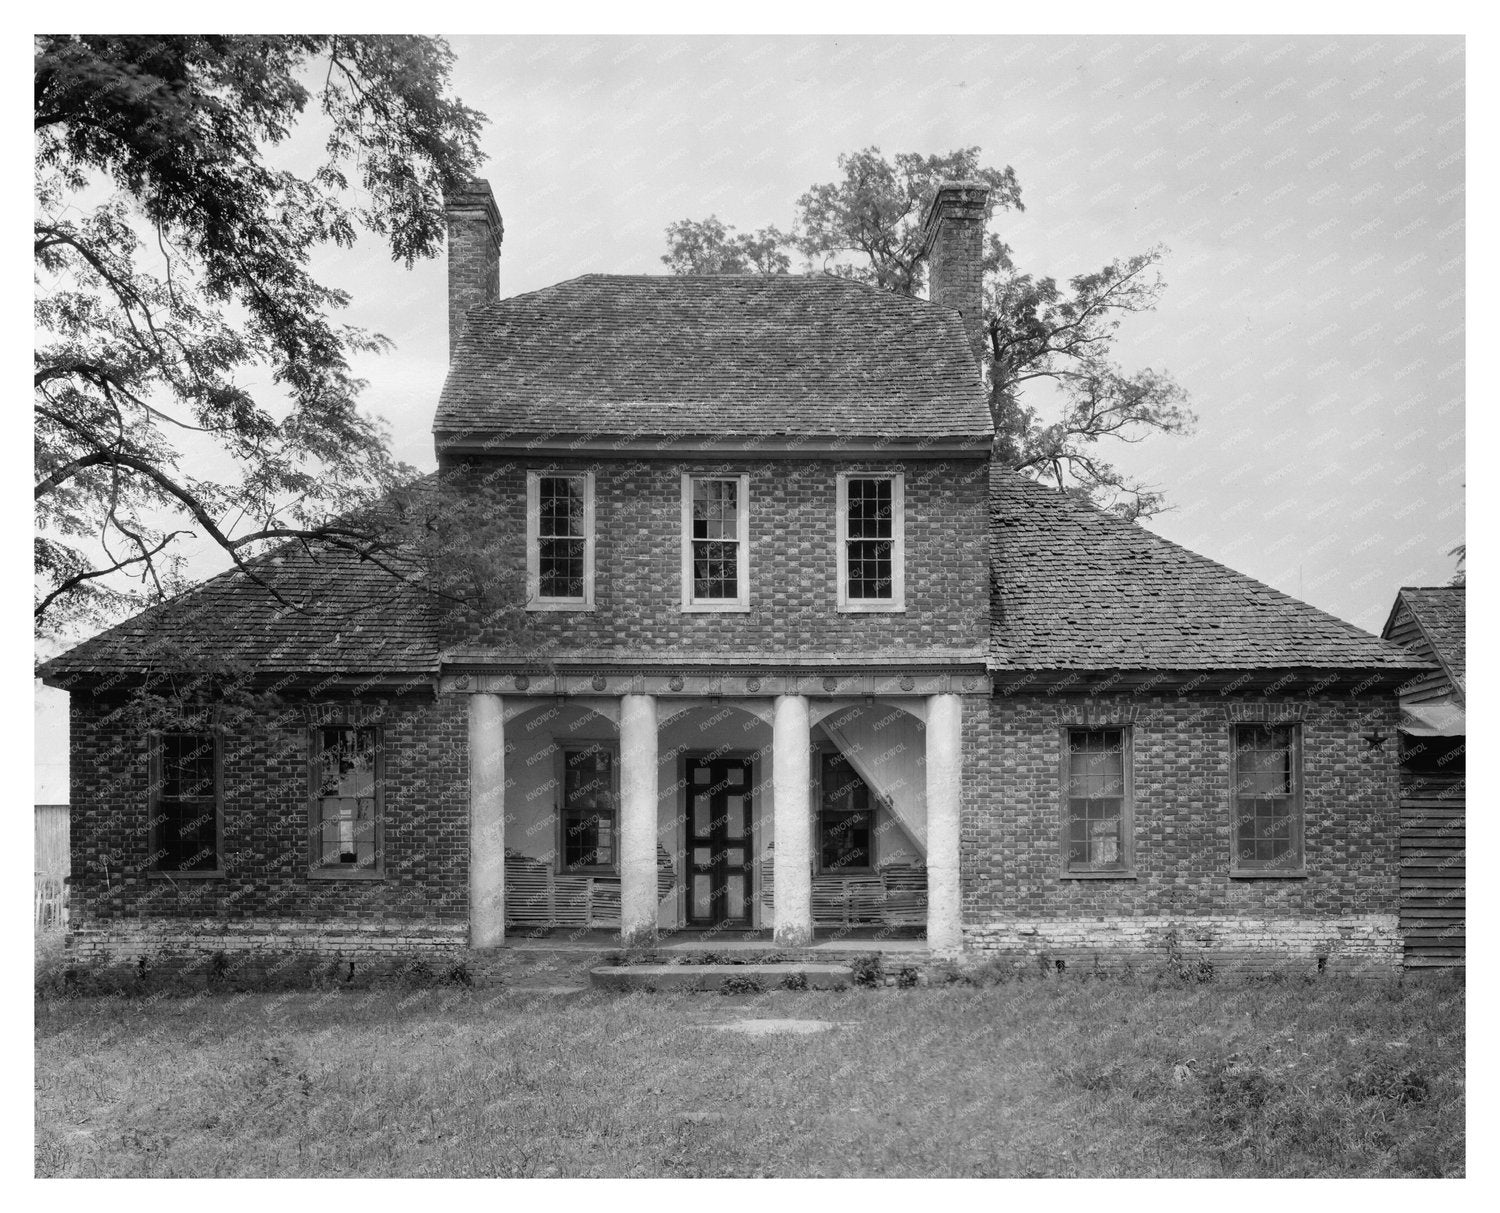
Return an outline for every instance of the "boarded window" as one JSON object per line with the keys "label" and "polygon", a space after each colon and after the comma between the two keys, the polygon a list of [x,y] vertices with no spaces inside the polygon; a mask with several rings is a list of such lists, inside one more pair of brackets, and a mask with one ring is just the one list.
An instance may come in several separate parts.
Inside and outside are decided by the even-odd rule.
{"label": "boarded window", "polygon": [[1125,728],[1070,729],[1068,736],[1064,845],[1068,873],[1125,871],[1129,865],[1129,794]]}
{"label": "boarded window", "polygon": [[373,726],[325,726],[315,730],[314,766],[317,781],[315,823],[315,863],[322,868],[374,872],[380,862],[379,729]]}
{"label": "boarded window", "polygon": [[1234,728],[1234,870],[1251,873],[1301,870],[1303,866],[1300,779],[1300,747],[1297,727],[1289,724],[1241,724]]}
{"label": "boarded window", "polygon": [[153,748],[153,788],[149,845],[152,870],[178,873],[219,871],[220,822],[218,788],[219,751],[217,737],[212,733],[170,732],[159,735]]}
{"label": "boarded window", "polygon": [[601,743],[586,746],[565,748],[563,752],[563,838],[562,849],[564,869],[568,871],[598,868],[614,870],[616,866],[616,837],[617,823],[616,766],[613,749]]}
{"label": "boarded window", "polygon": [[874,815],[875,803],[868,786],[838,750],[822,750],[819,765],[819,865],[822,872],[870,871],[874,865]]}

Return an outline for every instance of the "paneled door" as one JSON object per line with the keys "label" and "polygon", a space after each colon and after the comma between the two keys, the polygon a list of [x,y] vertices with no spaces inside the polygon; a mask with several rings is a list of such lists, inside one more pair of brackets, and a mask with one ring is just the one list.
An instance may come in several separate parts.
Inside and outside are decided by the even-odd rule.
{"label": "paneled door", "polygon": [[753,889],[752,790],[752,762],[744,757],[690,758],[686,758],[686,863],[687,885],[686,925],[693,927],[751,926]]}

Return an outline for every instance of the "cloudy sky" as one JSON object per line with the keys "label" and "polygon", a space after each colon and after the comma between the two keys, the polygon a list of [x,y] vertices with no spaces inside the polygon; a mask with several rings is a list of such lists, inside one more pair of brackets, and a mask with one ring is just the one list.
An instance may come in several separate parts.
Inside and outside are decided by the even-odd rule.
{"label": "cloudy sky", "polygon": [[[454,38],[456,92],[491,118],[482,143],[506,229],[500,287],[509,296],[589,272],[662,273],[663,231],[673,220],[714,215],[741,228],[792,224],[795,200],[812,184],[835,178],[839,153],[867,147],[927,154],[978,145],[984,164],[1015,167],[1026,209],[994,219],[1022,270],[1063,279],[1160,243],[1169,248],[1163,306],[1122,329],[1120,361],[1170,371],[1188,390],[1201,421],[1193,435],[1115,447],[1109,457],[1165,489],[1174,508],[1148,524],[1161,534],[1376,632],[1400,585],[1445,583],[1454,569],[1448,550],[1464,539],[1464,42],[1444,37],[969,37]],[[429,425],[446,363],[445,267],[437,261],[406,271],[370,242],[324,259],[322,272],[356,297],[349,319],[387,333],[397,350],[365,365],[369,406],[391,421],[400,455],[424,469],[434,466]]]}

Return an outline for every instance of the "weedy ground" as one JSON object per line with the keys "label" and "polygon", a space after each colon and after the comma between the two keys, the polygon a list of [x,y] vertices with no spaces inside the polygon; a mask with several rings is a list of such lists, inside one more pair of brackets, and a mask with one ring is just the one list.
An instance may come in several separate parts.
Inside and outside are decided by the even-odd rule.
{"label": "weedy ground", "polygon": [[[1464,1001],[1461,981],[1196,983],[1159,975],[1128,980],[1051,977],[986,985],[687,995],[396,987],[179,995],[36,998],[36,1174],[49,1176],[1454,1176],[1464,1174]],[[838,1025],[813,1035],[744,1036],[710,1027],[745,1017],[819,1019]]]}

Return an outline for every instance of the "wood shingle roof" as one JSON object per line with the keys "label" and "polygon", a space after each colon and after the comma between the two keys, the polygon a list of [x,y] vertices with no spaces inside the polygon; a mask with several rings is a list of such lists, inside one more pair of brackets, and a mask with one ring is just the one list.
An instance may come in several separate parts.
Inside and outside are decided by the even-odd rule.
{"label": "wood shingle roof", "polygon": [[1401,587],[1392,617],[1403,603],[1410,612],[1433,655],[1461,697],[1466,694],[1466,586],[1450,586],[1432,587]]}
{"label": "wood shingle roof", "polygon": [[592,274],[479,307],[470,313],[441,395],[434,427],[440,438],[495,433],[832,437],[908,439],[987,438],[994,431],[975,362],[959,312],[830,276],[620,276]]}
{"label": "wood shingle roof", "polygon": [[1008,472],[995,470],[991,482],[992,600],[991,665],[999,670],[1266,670],[1270,669],[1395,670],[1423,668],[1427,663],[1407,650],[1074,497]]}
{"label": "wood shingle roof", "polygon": [[43,664],[38,672],[51,683],[98,674],[235,669],[265,674],[355,675],[398,678],[438,672],[438,626],[432,598],[346,550],[334,548],[309,549],[295,542],[246,562],[293,607],[280,603],[265,587],[238,569],[230,570],[112,627]]}

